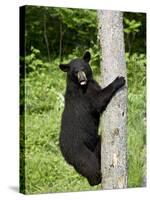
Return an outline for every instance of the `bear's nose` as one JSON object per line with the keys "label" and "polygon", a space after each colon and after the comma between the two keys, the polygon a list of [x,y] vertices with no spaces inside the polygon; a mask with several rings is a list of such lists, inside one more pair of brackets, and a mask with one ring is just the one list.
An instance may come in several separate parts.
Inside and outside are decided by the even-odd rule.
{"label": "bear's nose", "polygon": [[86,75],[84,71],[79,71],[77,75],[79,83],[81,84],[79,85],[86,85],[87,81],[87,79]]}

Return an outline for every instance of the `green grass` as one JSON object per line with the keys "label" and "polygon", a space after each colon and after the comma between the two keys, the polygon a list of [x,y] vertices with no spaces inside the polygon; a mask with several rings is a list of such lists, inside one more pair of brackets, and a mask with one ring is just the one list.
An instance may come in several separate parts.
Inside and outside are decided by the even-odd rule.
{"label": "green grass", "polygon": [[60,152],[58,141],[59,134],[60,120],[60,113],[56,113],[55,109],[54,111],[46,112],[42,114],[34,114],[26,115],[26,132],[25,141],[26,139],[25,160],[26,160],[25,169],[26,193],[35,193],[56,192],[71,191],[92,190],[99,188],[94,186],[94,188],[90,187],[86,180],[75,172],[75,170],[65,162]]}
{"label": "green grass", "polygon": [[[58,61],[56,60],[50,65],[45,65],[46,67],[37,71],[36,69],[28,75],[25,83],[26,87],[25,106],[26,104],[25,115],[25,135],[21,129],[21,135],[20,139],[21,145],[21,155],[22,161],[25,159],[25,167],[24,162],[21,162],[21,176],[22,184],[21,189],[26,194],[37,193],[62,192],[75,191],[98,190],[100,186],[91,187],[88,183],[86,179],[79,175],[74,169],[74,168],[67,164],[61,154],[59,147],[59,137],[61,118],[64,105],[64,101],[63,97],[65,90],[65,76],[58,68]],[[146,128],[144,123],[145,105],[145,84],[141,85],[137,82],[135,85],[136,75],[132,69],[132,74],[130,68],[133,66],[134,62],[130,60],[128,63],[129,90],[128,97],[128,187],[137,187],[141,186],[143,179],[145,163]],[[144,77],[142,73],[140,77]]]}
{"label": "green grass", "polygon": [[137,187],[142,186],[143,181],[143,177],[145,173],[146,145],[146,126],[144,121],[144,117],[145,111],[144,113],[145,101],[145,91],[143,91],[143,94],[137,94],[135,95],[136,97],[130,99],[129,97],[133,95],[134,94],[130,94],[128,98],[128,182],[128,187]]}

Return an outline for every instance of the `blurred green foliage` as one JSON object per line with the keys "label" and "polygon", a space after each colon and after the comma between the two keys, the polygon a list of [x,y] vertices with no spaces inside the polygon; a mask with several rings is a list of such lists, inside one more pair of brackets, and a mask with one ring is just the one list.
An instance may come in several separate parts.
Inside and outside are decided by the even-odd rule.
{"label": "blurred green foliage", "polygon": [[[79,54],[84,51],[84,49],[91,47],[96,43],[97,39],[96,16],[96,12],[93,10],[78,9],[54,8],[43,7],[27,6],[26,9],[26,19],[25,28],[26,48],[27,54],[30,54],[30,50],[31,45],[40,50],[41,52],[41,56],[47,58],[47,52],[49,49],[50,59],[59,57],[61,60],[65,56],[72,53],[73,49],[78,49]],[[45,39],[46,35],[48,42],[48,44]],[[45,28],[43,27],[45,23]]]}
{"label": "blurred green foliage", "polygon": [[[65,56],[71,54],[76,49],[77,56],[82,54],[85,49],[93,48],[97,42],[97,34],[98,30],[97,25],[97,16],[95,10],[63,8],[40,7],[38,6],[26,6],[25,14],[26,12],[25,29],[26,54],[31,54],[31,45],[35,48],[40,50],[42,61],[44,57],[45,59],[49,60],[48,55],[52,60],[59,57],[61,61]],[[124,27],[125,39],[126,51],[130,51],[130,53],[146,53],[146,14],[142,13],[138,13],[124,12]],[[48,42],[47,44],[45,36],[47,37]],[[47,54],[49,49],[49,55]]]}
{"label": "blurred green foliage", "polygon": [[126,55],[127,68],[128,86],[128,123],[127,127],[128,131],[128,186],[131,187],[137,187],[142,186],[143,182],[143,178],[146,174],[145,175],[146,165],[145,161],[146,157],[146,58],[144,54],[140,54],[140,55],[134,53],[133,55],[129,56],[128,52]]}
{"label": "blurred green foliage", "polygon": [[125,12],[124,15],[124,32],[126,52],[130,53],[128,54],[139,53],[146,53],[146,14],[142,13],[137,13]]}
{"label": "blurred green foliage", "polygon": [[[58,67],[61,60],[66,63],[71,59],[82,55],[85,49],[89,50],[92,55],[91,64],[95,79],[99,82],[100,70],[101,51],[97,41],[97,34],[96,11],[92,10],[50,8],[44,7],[26,6],[26,30],[25,34],[26,40],[25,75],[25,79],[21,78],[20,84],[22,94],[25,91],[25,96],[21,94],[21,108],[25,102],[25,116],[21,118],[20,150],[21,161],[20,165],[21,169],[21,186],[25,193],[29,194],[34,193],[95,190],[100,189],[100,186],[91,187],[85,178],[81,177],[73,168],[67,164],[61,154],[59,147],[59,136],[61,120],[61,116],[64,105],[64,96],[66,84],[66,76]],[[144,41],[145,25],[145,14],[131,13],[125,13],[125,44],[129,44],[127,40],[136,33],[137,38],[134,39],[130,50],[126,48],[127,75],[128,77],[128,122],[127,126],[128,130],[128,187],[138,187],[142,185],[145,172],[146,142],[146,61],[145,48],[144,44],[140,46],[136,49],[137,43],[141,44],[141,37]],[[44,13],[46,14],[47,34],[49,46],[50,58],[50,62],[48,62],[48,55],[44,36],[43,27]],[[60,22],[63,28],[62,47],[60,44]]]}

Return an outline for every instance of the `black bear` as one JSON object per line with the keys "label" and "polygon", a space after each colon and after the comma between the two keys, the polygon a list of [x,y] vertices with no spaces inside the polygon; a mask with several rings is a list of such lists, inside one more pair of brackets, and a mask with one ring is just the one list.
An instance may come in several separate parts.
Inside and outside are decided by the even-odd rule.
{"label": "black bear", "polygon": [[98,133],[99,122],[101,113],[104,111],[107,105],[117,90],[122,87],[125,83],[124,77],[118,77],[110,84],[106,87],[102,89],[98,84],[93,78],[92,71],[89,63],[91,56],[89,52],[85,52],[85,53],[82,59],[77,58],[73,60],[68,64],[59,64],[60,69],[67,73],[67,83],[65,97],[65,105],[62,117],[60,137],[60,148],[63,155],[66,161],[73,166],[78,173],[87,178],[88,182],[92,186],[99,184],[101,181],[101,165],[100,150],[101,146],[100,137]]}

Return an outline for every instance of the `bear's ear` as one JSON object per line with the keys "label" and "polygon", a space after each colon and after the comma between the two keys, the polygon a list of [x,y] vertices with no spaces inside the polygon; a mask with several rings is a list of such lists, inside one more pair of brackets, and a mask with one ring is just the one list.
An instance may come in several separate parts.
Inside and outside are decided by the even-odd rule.
{"label": "bear's ear", "polygon": [[59,66],[62,71],[67,72],[68,72],[70,67],[69,64],[60,64]]}
{"label": "bear's ear", "polygon": [[86,51],[83,57],[83,59],[87,62],[89,62],[91,58],[91,56],[90,52]]}

